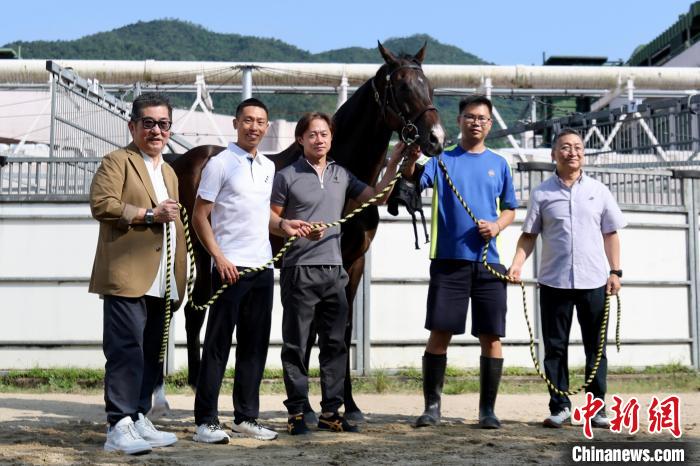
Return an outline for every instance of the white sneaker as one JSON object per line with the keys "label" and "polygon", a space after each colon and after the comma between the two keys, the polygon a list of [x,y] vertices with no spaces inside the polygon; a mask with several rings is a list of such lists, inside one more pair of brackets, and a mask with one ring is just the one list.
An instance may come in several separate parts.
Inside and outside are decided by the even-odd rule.
{"label": "white sneaker", "polygon": [[246,420],[237,425],[235,421],[232,424],[232,431],[240,436],[244,436],[254,438],[258,440],[273,440],[278,437],[278,433],[275,431],[265,427],[260,424],[255,420],[248,421]]}
{"label": "white sneaker", "polygon": [[150,420],[141,413],[138,413],[139,420],[135,422],[136,429],[140,436],[145,440],[153,447],[163,447],[171,445],[177,442],[177,438],[175,434],[157,430]]}
{"label": "white sneaker", "polygon": [[570,419],[571,415],[570,408],[566,407],[562,409],[562,410],[555,414],[552,414],[543,421],[543,425],[546,427],[561,428],[564,422]]}
{"label": "white sneaker", "polygon": [[211,423],[209,424],[202,424],[197,426],[193,440],[196,442],[218,444],[227,444],[229,441],[229,436],[221,427],[218,423]]}
{"label": "white sneaker", "polygon": [[149,453],[152,449],[150,444],[140,436],[131,417],[126,416],[113,426],[110,426],[107,431],[107,437],[104,446],[104,451],[120,451],[128,454],[135,455]]}

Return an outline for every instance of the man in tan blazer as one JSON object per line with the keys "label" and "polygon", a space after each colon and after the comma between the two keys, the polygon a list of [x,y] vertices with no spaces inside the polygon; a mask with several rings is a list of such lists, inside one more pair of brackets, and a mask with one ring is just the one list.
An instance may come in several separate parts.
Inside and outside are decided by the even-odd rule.
{"label": "man in tan blazer", "polygon": [[[120,451],[131,454],[147,453],[154,447],[171,445],[177,441],[175,434],[158,431],[145,416],[151,406],[151,394],[162,367],[159,357],[164,325],[166,299],[170,299],[174,305],[184,297],[186,258],[184,231],[179,215],[177,178],[171,167],[163,161],[161,153],[168,141],[172,124],[172,107],[164,96],[154,93],[140,95],[134,102],[129,129],[133,139],[132,143],[105,156],[92,181],[90,196],[92,216],[101,223],[89,291],[104,298],[103,350],[106,358],[105,373],[105,402],[109,426],[104,449],[110,451]],[[166,253],[165,228],[170,232],[170,258]],[[166,274],[168,260],[171,266],[170,278]],[[170,280],[169,291],[165,285]]]}

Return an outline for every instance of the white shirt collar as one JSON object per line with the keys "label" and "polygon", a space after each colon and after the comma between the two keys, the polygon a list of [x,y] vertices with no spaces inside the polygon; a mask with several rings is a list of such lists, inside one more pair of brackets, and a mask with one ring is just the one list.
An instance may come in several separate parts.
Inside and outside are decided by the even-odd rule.
{"label": "white shirt collar", "polygon": [[141,150],[140,151],[140,152],[148,168],[150,168],[154,170],[161,168],[161,167],[164,162],[162,155],[161,155],[158,163],[154,168],[153,163],[154,157],[152,157]]}
{"label": "white shirt collar", "polygon": [[236,144],[232,142],[228,146],[228,150],[235,155],[240,159],[245,158],[260,165],[262,164],[262,160],[260,159],[260,155],[262,155],[258,149],[257,154],[258,155],[254,155],[246,151]]}

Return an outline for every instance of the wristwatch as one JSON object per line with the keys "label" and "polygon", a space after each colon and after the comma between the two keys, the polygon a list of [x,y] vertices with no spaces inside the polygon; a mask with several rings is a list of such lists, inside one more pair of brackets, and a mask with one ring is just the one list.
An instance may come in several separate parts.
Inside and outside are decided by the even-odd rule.
{"label": "wristwatch", "polygon": [[145,224],[150,225],[154,223],[155,221],[155,216],[152,208],[147,208],[144,217]]}
{"label": "wristwatch", "polygon": [[619,270],[610,270],[610,274],[616,275],[620,278],[621,278],[623,274],[621,269]]}

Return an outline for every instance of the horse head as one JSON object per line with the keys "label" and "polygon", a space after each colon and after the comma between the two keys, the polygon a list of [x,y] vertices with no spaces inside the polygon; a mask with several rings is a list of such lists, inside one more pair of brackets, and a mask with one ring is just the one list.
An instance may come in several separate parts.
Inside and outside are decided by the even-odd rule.
{"label": "horse head", "polygon": [[414,55],[405,55],[395,56],[378,41],[378,48],[385,62],[379,69],[372,80],[372,87],[375,101],[379,106],[386,123],[392,130],[397,132],[403,142],[419,144],[423,153],[430,156],[439,155],[443,149],[445,133],[438,113],[432,102],[433,90],[422,68],[427,43]]}

